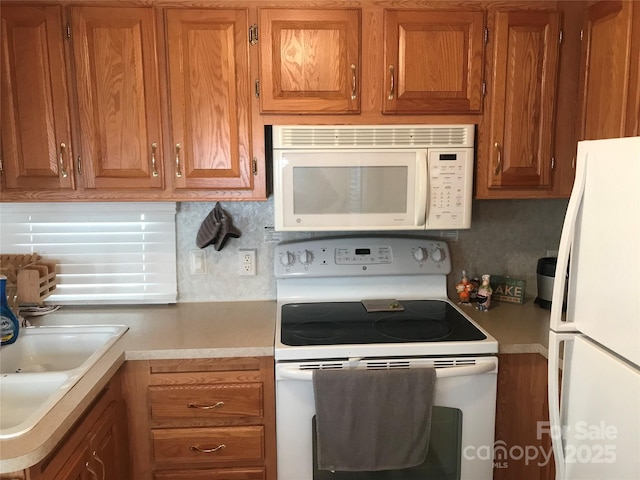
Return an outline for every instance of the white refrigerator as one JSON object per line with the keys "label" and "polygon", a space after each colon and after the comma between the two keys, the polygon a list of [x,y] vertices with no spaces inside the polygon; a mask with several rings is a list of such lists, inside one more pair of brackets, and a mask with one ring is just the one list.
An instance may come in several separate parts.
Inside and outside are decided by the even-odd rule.
{"label": "white refrigerator", "polygon": [[[549,400],[550,428],[556,465],[556,480],[640,480],[640,137],[579,142],[575,182],[568,206],[561,236],[552,301],[549,344]],[[565,281],[568,285],[566,316],[562,311]]]}

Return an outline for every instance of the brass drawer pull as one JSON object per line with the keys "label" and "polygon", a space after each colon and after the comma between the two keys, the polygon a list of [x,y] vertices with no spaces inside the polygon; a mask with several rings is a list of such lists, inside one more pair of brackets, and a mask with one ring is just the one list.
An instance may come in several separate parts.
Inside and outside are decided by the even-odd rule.
{"label": "brass drawer pull", "polygon": [[208,410],[224,406],[224,402],[222,401],[217,402],[217,403],[209,405],[205,405],[192,403],[188,403],[187,407],[190,408],[194,408],[204,410]]}
{"label": "brass drawer pull", "polygon": [[222,444],[214,448],[204,448],[197,446],[194,445],[190,446],[190,450],[199,452],[204,453],[214,453],[218,451],[222,450],[226,448],[226,444]]}

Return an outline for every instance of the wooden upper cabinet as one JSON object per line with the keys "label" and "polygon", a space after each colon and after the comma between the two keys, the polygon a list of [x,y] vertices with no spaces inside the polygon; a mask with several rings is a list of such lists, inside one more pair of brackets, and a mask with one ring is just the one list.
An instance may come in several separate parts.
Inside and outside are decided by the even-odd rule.
{"label": "wooden upper cabinet", "polygon": [[171,156],[170,168],[174,189],[248,189],[252,187],[251,115],[249,78],[248,15],[246,10],[182,9],[166,9],[167,49],[169,77]]}
{"label": "wooden upper cabinet", "polygon": [[550,187],[553,155],[554,116],[559,53],[560,13],[537,11],[510,12],[495,12],[493,27],[489,34],[493,52],[493,69],[491,78],[490,135],[489,153],[485,158],[488,182],[488,187]]}
{"label": "wooden upper cabinet", "polygon": [[59,6],[3,6],[0,12],[2,21],[1,46],[2,50],[1,79],[2,167],[6,190],[67,190],[75,188],[71,152],[71,134],[61,11]]}
{"label": "wooden upper cabinet", "polygon": [[632,1],[600,1],[586,9],[584,17],[581,68],[579,131],[579,139],[598,139],[640,135],[640,80],[639,76],[640,60],[640,4]]}
{"label": "wooden upper cabinet", "polygon": [[316,113],[325,114],[358,113],[360,109],[360,39],[361,17],[359,9],[313,9],[302,8],[298,9],[259,9],[260,83],[260,95],[261,111],[265,113]]}
{"label": "wooden upper cabinet", "polygon": [[71,11],[72,43],[75,61],[81,143],[81,166],[85,189],[136,189],[163,188],[161,133],[154,13],[153,8],[97,7],[73,7]]}
{"label": "wooden upper cabinet", "polygon": [[384,10],[384,71],[383,75],[385,87],[382,113],[410,114],[415,113],[480,113],[482,105],[482,86],[484,39],[484,13],[480,11],[430,11]]}

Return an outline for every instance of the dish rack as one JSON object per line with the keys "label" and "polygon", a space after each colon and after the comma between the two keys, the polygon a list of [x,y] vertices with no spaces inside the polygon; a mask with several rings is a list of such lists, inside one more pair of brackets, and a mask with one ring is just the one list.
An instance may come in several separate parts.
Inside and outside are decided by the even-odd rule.
{"label": "dish rack", "polygon": [[43,261],[38,253],[32,254],[0,254],[0,272],[7,277],[7,294],[9,306],[14,312],[18,312],[18,305],[35,304],[42,306],[44,300],[53,293],[56,288],[56,262]]}

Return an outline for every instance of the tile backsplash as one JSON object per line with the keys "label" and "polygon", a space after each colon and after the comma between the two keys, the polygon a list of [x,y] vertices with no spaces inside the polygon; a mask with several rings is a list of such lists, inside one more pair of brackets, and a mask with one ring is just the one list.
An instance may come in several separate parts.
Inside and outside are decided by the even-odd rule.
{"label": "tile backsplash", "polygon": [[[275,245],[267,231],[273,224],[273,198],[265,202],[226,202],[221,205],[233,219],[233,223],[242,233],[241,237],[229,239],[222,250],[216,252],[212,245],[204,249],[207,273],[194,275],[190,273],[191,252],[200,250],[196,245],[196,236],[201,223],[216,204],[189,202],[178,204],[177,229],[178,302],[265,300],[275,299],[276,291],[273,275],[273,254]],[[458,240],[449,241],[453,262],[453,270],[448,279],[449,296],[454,295],[454,286],[459,280],[461,270],[465,268],[470,275],[479,276],[484,273],[506,275],[526,281],[526,295],[533,296],[537,295],[536,272],[537,259],[546,255],[548,250],[557,250],[562,224],[568,201],[563,199],[546,199],[542,200],[491,200],[473,201],[472,229],[458,231]],[[257,249],[257,276],[241,276],[238,249]],[[324,236],[329,232],[284,232],[277,234],[284,240]],[[408,234],[439,238],[440,231]]]}

